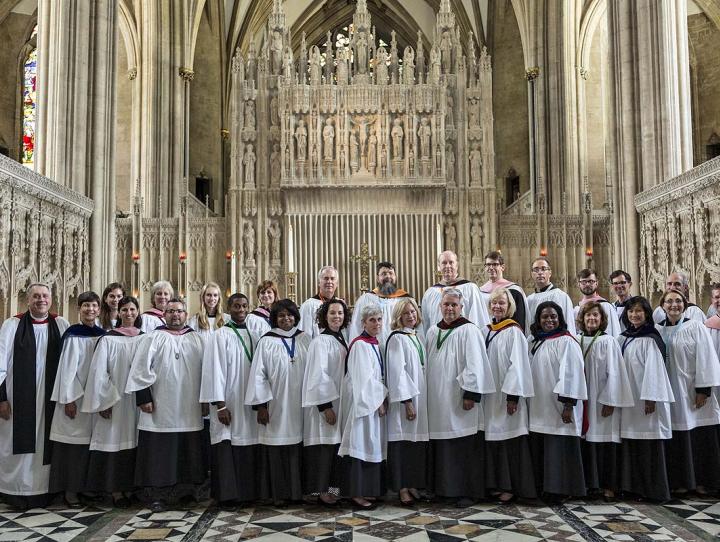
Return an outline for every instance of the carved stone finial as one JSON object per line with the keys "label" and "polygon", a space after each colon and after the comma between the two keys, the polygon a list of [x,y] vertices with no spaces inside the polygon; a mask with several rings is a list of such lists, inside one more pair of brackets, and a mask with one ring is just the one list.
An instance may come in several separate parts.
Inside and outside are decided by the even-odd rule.
{"label": "carved stone finial", "polygon": [[526,69],[526,78],[528,81],[532,81],[536,79],[540,74],[540,68],[536,66],[535,67],[531,67]]}
{"label": "carved stone finial", "polygon": [[137,75],[137,68],[135,67],[128,69],[127,75],[129,80],[132,80],[136,79]]}
{"label": "carved stone finial", "polygon": [[179,71],[179,75],[184,81],[188,82],[193,80],[195,74],[193,70],[189,68],[180,68]]}

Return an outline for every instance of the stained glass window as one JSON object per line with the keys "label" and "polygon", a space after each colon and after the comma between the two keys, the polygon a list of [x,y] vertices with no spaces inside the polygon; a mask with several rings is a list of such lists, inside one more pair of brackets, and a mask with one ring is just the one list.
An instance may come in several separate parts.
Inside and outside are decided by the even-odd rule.
{"label": "stained glass window", "polygon": [[[36,111],[36,88],[37,66],[37,47],[30,52],[24,66],[22,96],[23,130],[22,139],[22,163],[28,167],[33,168],[34,161],[35,141]],[[31,36],[31,40],[37,36],[37,27],[36,25]]]}

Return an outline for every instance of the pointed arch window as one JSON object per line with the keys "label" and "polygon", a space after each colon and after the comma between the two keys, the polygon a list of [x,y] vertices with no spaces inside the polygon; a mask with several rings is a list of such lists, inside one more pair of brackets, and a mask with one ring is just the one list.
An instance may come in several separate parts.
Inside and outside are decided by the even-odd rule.
{"label": "pointed arch window", "polygon": [[[24,63],[23,70],[22,99],[22,151],[21,162],[28,167],[34,168],[35,137],[36,119],[36,97],[37,61],[37,47],[34,47],[29,53],[27,58]],[[30,40],[32,42],[36,41],[37,31],[37,24],[32,33]]]}

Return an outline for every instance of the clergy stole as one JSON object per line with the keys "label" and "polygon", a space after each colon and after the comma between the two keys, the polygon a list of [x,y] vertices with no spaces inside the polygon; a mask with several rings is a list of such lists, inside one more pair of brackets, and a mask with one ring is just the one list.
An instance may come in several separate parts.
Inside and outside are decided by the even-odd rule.
{"label": "clergy stole", "polygon": [[[36,406],[37,388],[36,365],[37,349],[32,317],[29,311],[22,315],[14,337],[13,354],[13,455],[36,453]],[[59,364],[62,344],[58,326],[55,320],[55,315],[49,315],[46,321],[48,326],[48,343],[45,364],[45,384],[44,395],[45,415],[43,464],[49,464],[51,456],[51,442],[49,438],[54,408],[51,397]],[[0,400],[7,400],[6,384],[0,385]]]}

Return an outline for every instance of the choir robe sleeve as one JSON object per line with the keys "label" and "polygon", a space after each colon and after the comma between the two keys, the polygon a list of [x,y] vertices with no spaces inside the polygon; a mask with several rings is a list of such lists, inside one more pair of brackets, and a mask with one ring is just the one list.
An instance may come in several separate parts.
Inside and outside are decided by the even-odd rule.
{"label": "choir robe sleeve", "polygon": [[147,389],[155,383],[157,376],[154,367],[154,358],[157,347],[157,342],[154,338],[154,335],[146,335],[141,342],[133,358],[125,392],[130,393],[136,392]]}
{"label": "choir robe sleeve", "polygon": [[512,339],[508,348],[499,353],[503,356],[507,356],[509,366],[505,374],[501,389],[502,393],[509,396],[528,397],[534,397],[534,388],[527,344],[523,331],[519,327],[514,327],[501,333],[508,333]]}
{"label": "choir robe sleeve", "polygon": [[612,407],[634,407],[634,401],[628,373],[622,355],[622,351],[616,339],[607,336],[606,340],[601,341],[592,348],[598,348],[598,354],[595,359],[601,360],[605,365],[606,379],[604,387],[598,391],[598,395],[597,399],[600,404]]}
{"label": "choir robe sleeve", "polygon": [[368,416],[374,413],[381,405],[385,398],[387,390],[380,379],[376,378],[373,365],[378,363],[376,356],[372,351],[373,346],[363,342],[359,342],[351,348],[348,360],[348,371],[352,385],[353,412],[356,418]]}
{"label": "choir robe sleeve", "polygon": [[602,302],[601,306],[606,314],[607,316],[608,323],[606,331],[607,334],[613,337],[617,337],[621,334],[623,330],[622,330],[615,306],[608,302]]}
{"label": "choir robe sleeve", "polygon": [[584,371],[584,363],[581,348],[573,337],[562,337],[557,340],[557,354],[560,360],[558,375],[558,380],[553,390],[558,396],[571,399],[580,400],[587,400],[587,389]]}
{"label": "choir robe sleeve", "polygon": [[675,402],[675,400],[665,365],[665,361],[660,351],[653,341],[647,340],[644,355],[645,364],[640,395],[640,399],[645,401],[666,402],[670,403]]}
{"label": "choir robe sleeve", "polygon": [[[320,335],[311,341],[308,352],[302,387],[302,407],[310,407],[324,405],[340,398],[340,391],[332,375],[329,364],[333,357],[327,336]],[[330,341],[337,341],[331,337]]]}
{"label": "choir robe sleeve", "polygon": [[111,355],[117,355],[111,350],[110,341],[101,339],[97,343],[91,362],[85,392],[82,409],[83,412],[94,413],[102,411],[112,407],[122,398],[123,390],[118,390],[116,384],[112,379],[112,372],[110,364],[111,360]]}
{"label": "choir robe sleeve", "polygon": [[[466,309],[467,313],[465,317],[470,321],[479,327],[484,326],[491,322],[487,306],[484,302],[480,291],[476,284],[472,284],[472,287],[464,288],[463,292],[466,297],[463,302],[468,308]],[[438,322],[430,322],[429,325],[435,324]],[[440,300],[438,300],[439,305]]]}
{"label": "choir robe sleeve", "polygon": [[368,299],[369,294],[366,293],[361,295],[357,300],[353,309],[351,322],[348,328],[348,340],[351,341],[362,333],[363,329],[361,318],[361,313],[364,306],[368,304]]}
{"label": "choir robe sleeve", "polygon": [[248,385],[245,398],[245,404],[254,406],[266,404],[273,399],[272,386],[269,379],[270,365],[272,362],[272,341],[279,340],[271,337],[267,337],[260,340],[258,347],[254,356],[248,380]]}
{"label": "choir robe sleeve", "polygon": [[473,324],[466,324],[460,327],[464,336],[462,339],[463,343],[460,348],[464,349],[462,358],[464,359],[464,367],[459,373],[456,379],[459,385],[464,391],[476,394],[494,393],[496,388],[484,343],[483,335],[479,328]]}
{"label": "choir robe sleeve", "polygon": [[[403,342],[413,340],[401,334],[395,334],[386,342],[386,357],[385,361],[387,378],[388,398],[391,403],[405,401],[420,395],[419,390],[407,371],[407,366],[409,362],[408,356],[412,355],[412,351],[405,349]],[[409,345],[414,350],[415,346]]]}
{"label": "choir robe sleeve", "polygon": [[208,338],[203,355],[201,387],[200,390],[200,403],[212,403],[226,400],[225,394],[227,379],[227,337],[225,333],[212,333]]}
{"label": "choir robe sleeve", "polygon": [[89,355],[88,348],[94,346],[96,338],[67,336],[63,341],[63,345],[51,399],[61,404],[68,404],[78,400],[84,395],[84,390],[87,379]]}
{"label": "choir robe sleeve", "polygon": [[699,323],[691,327],[695,350],[695,388],[708,388],[720,385],[720,362],[709,332],[707,328],[702,324]]}

